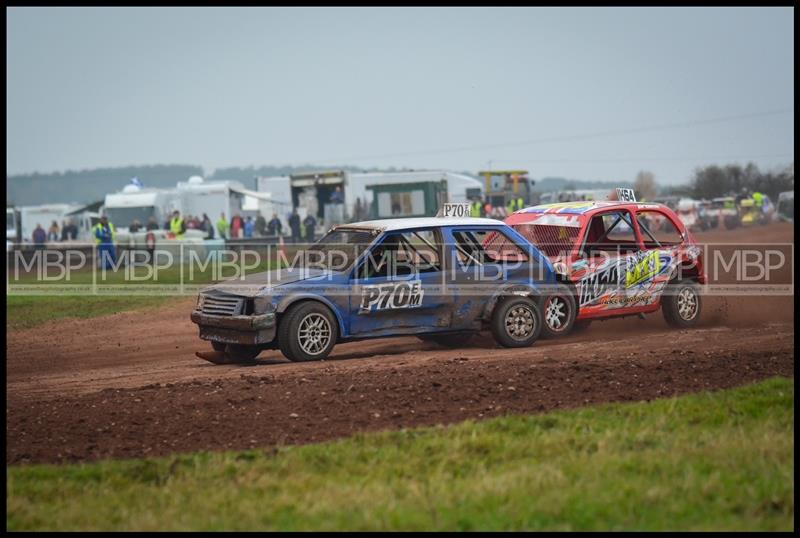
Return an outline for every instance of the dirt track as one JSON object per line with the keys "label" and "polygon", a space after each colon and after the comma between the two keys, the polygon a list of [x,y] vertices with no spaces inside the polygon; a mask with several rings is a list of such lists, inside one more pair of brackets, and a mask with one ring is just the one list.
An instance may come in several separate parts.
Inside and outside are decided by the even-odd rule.
{"label": "dirt track", "polygon": [[[183,299],[159,311],[122,313],[102,318],[53,322],[34,330],[9,332],[7,351],[7,463],[73,461],[110,457],[129,457],[205,449],[242,448],[317,441],[363,431],[478,419],[513,412],[537,412],[598,402],[649,399],[702,389],[728,387],[775,375],[794,375],[794,297],[707,297],[701,327],[690,331],[669,330],[660,315],[595,323],[586,333],[554,341],[540,341],[532,348],[512,350],[497,348],[491,339],[482,335],[464,349],[444,350],[409,337],[339,345],[329,360],[317,363],[290,364],[275,351],[263,352],[256,366],[215,366],[193,357],[196,350],[208,349],[187,317],[194,299]],[[768,241],[794,242],[790,225],[777,225],[752,231],[716,232],[697,238],[721,242]]]}

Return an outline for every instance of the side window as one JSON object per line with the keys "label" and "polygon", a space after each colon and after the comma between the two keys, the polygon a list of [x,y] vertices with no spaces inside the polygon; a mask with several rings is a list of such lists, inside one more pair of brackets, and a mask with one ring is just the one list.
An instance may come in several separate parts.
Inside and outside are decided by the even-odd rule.
{"label": "side window", "polygon": [[618,212],[620,213],[607,214],[602,216],[607,233],[606,240],[613,243],[635,243],[636,239],[634,231],[631,225],[630,214],[627,212]]}
{"label": "side window", "polygon": [[655,248],[659,246],[663,246],[680,244],[682,240],[681,234],[669,218],[664,214],[658,211],[641,211],[636,215],[646,248]]}
{"label": "side window", "polygon": [[476,263],[480,264],[491,263],[528,261],[528,256],[517,244],[502,231],[498,230],[455,230],[453,233],[456,255],[462,266],[470,266]]}
{"label": "side window", "polygon": [[629,211],[615,211],[594,216],[588,224],[582,251],[582,255],[590,255],[594,252],[600,251],[605,252],[617,252],[624,253],[639,250]]}
{"label": "side window", "polygon": [[437,233],[430,230],[422,230],[389,234],[368,253],[357,272],[358,278],[385,278],[404,277],[422,273],[441,271],[441,248]]}

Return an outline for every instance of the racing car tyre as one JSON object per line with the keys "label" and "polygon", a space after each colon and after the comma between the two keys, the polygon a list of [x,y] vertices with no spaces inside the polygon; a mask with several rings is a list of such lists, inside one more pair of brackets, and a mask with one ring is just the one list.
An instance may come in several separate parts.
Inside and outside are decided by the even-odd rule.
{"label": "racing car tyre", "polygon": [[327,357],[338,340],[338,326],[335,316],[325,305],[315,301],[308,301],[292,305],[283,316],[279,323],[278,330],[278,344],[282,354],[291,361],[299,362],[321,360]]}
{"label": "racing car tyre", "polygon": [[424,342],[434,343],[443,347],[452,348],[457,348],[466,346],[472,338],[473,334],[467,333],[460,333],[456,334],[442,334],[420,335],[417,336],[418,339]]}
{"label": "racing car tyre", "polygon": [[542,318],[539,307],[534,301],[526,297],[509,297],[499,302],[494,310],[491,323],[491,330],[496,342],[505,347],[526,347],[532,345],[538,338],[542,330]]}
{"label": "racing car tyre", "polygon": [[701,306],[701,298],[699,286],[695,283],[691,281],[679,281],[670,284],[664,294],[662,301],[662,313],[668,325],[677,328],[687,328],[696,325],[700,318]]}
{"label": "racing car tyre", "polygon": [[580,333],[586,331],[592,323],[592,319],[588,320],[576,320],[573,325],[572,329],[572,333]]}
{"label": "racing car tyre", "polygon": [[230,358],[237,362],[251,362],[257,357],[261,350],[258,346],[237,344],[226,344],[225,352]]}
{"label": "racing car tyre", "polygon": [[542,302],[542,313],[543,321],[541,333],[541,338],[554,338],[569,334],[572,329],[576,316],[575,298],[572,292],[567,286],[560,284],[552,294],[544,298]]}

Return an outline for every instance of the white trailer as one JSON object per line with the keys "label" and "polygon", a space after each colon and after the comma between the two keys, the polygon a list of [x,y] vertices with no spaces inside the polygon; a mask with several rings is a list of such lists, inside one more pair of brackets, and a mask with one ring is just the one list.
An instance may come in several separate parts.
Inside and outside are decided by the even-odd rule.
{"label": "white trailer", "polygon": [[28,206],[19,207],[20,215],[21,242],[28,243],[32,242],[32,235],[38,223],[47,232],[53,221],[57,223],[60,228],[66,214],[81,206],[72,204],[46,204],[48,205]]}
{"label": "white trailer", "polygon": [[19,226],[19,212],[16,208],[12,207],[7,207],[7,240],[15,243],[19,241],[19,235],[20,231]]}
{"label": "white trailer", "polygon": [[[483,182],[476,178],[462,174],[440,170],[424,171],[355,173],[343,171],[327,171],[258,178],[258,192],[270,192],[275,205],[282,204],[283,211],[278,213],[284,225],[284,229],[288,228],[287,218],[292,208],[296,208],[302,220],[307,213],[312,214],[326,226],[355,219],[366,219],[373,200],[373,193],[365,187],[369,185],[446,181],[448,193],[449,202],[469,202],[469,192],[484,192]],[[344,201],[343,206],[330,203],[331,197],[337,187],[341,189]]]}
{"label": "white trailer", "polygon": [[200,176],[192,176],[188,181],[177,183],[177,189],[181,206],[181,211],[184,216],[192,215],[201,218],[205,213],[214,224],[223,212],[228,223],[234,215],[242,215],[247,212],[258,211],[267,219],[272,210],[272,200],[270,194],[250,190],[245,188],[240,182],[232,180],[206,181]]}
{"label": "white trailer", "polygon": [[180,201],[177,191],[173,189],[141,188],[131,184],[124,187],[122,191],[106,195],[102,212],[114,226],[118,233],[127,233],[132,223],[137,220],[144,228],[150,219],[154,218],[160,229],[175,209],[180,210]]}

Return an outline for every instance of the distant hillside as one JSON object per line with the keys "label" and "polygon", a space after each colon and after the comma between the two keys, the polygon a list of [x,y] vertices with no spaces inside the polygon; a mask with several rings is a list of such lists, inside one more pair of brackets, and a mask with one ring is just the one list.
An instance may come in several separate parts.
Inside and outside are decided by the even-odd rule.
{"label": "distant hillside", "polygon": [[[88,203],[100,200],[108,193],[120,191],[134,177],[138,177],[146,187],[170,188],[194,175],[205,176],[202,166],[183,164],[136,166],[69,171],[58,173],[7,176],[7,199],[9,204],[20,206],[53,203]],[[347,165],[299,165],[293,166],[228,167],[216,169],[207,179],[214,180],[228,179],[241,181],[248,188],[255,188],[254,178],[258,176],[272,176],[322,170],[344,170],[352,172],[393,172],[414,170],[408,167],[398,168],[366,168]],[[569,179],[557,177],[537,178],[533,189],[540,192],[571,189],[599,189],[631,186],[631,182],[603,182]],[[477,173],[462,171],[458,173],[477,177]]]}
{"label": "distant hillside", "polygon": [[632,187],[632,182],[628,181],[621,181],[617,182],[611,181],[598,181],[569,179],[557,177],[544,177],[546,178],[537,179],[534,185],[533,190],[540,192],[545,192],[567,190],[612,189],[618,187]]}
{"label": "distant hillside", "polygon": [[73,171],[71,170],[61,173],[17,175],[7,177],[7,203],[19,206],[55,203],[88,203],[103,199],[105,194],[121,190],[134,177],[138,177],[147,187],[169,187],[194,175],[203,175],[203,167],[191,165],[154,165],[152,166],[134,166]]}

